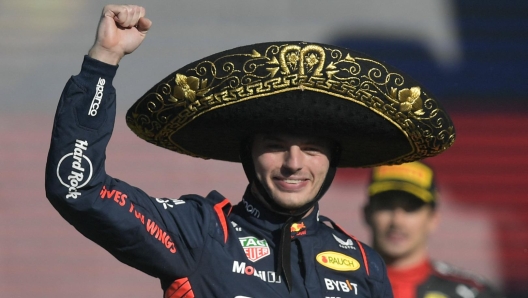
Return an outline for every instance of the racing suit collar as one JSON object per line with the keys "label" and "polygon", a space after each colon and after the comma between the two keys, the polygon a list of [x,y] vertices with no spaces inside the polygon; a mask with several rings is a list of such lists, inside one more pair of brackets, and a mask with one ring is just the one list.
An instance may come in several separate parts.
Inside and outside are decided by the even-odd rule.
{"label": "racing suit collar", "polygon": [[[279,230],[283,227],[284,223],[288,222],[289,217],[285,215],[275,213],[264,206],[256,196],[252,193],[249,184],[244,194],[242,201],[236,206],[242,210],[240,214],[250,222],[260,228],[271,232]],[[309,215],[300,219],[296,219],[292,222],[291,231],[292,239],[301,236],[310,235],[316,232],[317,227],[319,207],[318,203],[315,203],[313,209]]]}

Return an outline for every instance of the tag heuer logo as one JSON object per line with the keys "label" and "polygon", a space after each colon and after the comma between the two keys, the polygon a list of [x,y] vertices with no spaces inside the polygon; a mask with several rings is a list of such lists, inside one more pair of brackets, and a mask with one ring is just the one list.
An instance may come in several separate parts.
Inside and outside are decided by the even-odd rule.
{"label": "tag heuer logo", "polygon": [[241,244],[245,252],[247,257],[250,261],[255,262],[269,255],[270,255],[270,250],[266,240],[260,240],[254,237],[245,237],[239,238]]}

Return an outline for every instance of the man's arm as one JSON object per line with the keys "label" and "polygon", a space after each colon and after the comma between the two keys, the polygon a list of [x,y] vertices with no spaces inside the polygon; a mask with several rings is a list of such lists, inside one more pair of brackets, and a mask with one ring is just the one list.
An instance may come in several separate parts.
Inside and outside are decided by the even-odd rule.
{"label": "man's arm", "polygon": [[68,80],[60,99],[54,121],[51,142],[46,167],[46,197],[65,220],[71,224],[82,234],[107,250],[123,262],[153,276],[168,278],[185,276],[195,268],[195,258],[199,258],[210,218],[200,210],[202,203],[198,200],[183,202],[152,198],[139,189],[106,174],[105,168],[106,150],[115,123],[116,97],[112,82],[117,70],[117,64],[124,55],[133,52],[141,43],[151,23],[144,16],[144,9],[136,6],[123,6],[107,5],[104,10],[100,21],[96,40],[89,55],[85,57],[80,73]]}
{"label": "man's arm", "polygon": [[103,10],[98,26],[96,39],[88,55],[83,62],[81,72],[69,80],[64,89],[56,111],[46,169],[46,194],[50,201],[65,218],[71,216],[70,212],[66,211],[70,208],[80,208],[82,200],[77,199],[89,197],[92,192],[96,193],[108,179],[104,169],[106,147],[110,139],[115,121],[115,90],[112,84],[113,79],[117,71],[117,64],[125,54],[133,52],[143,41],[147,30],[151,24],[150,20],[144,18],[145,12],[144,8],[137,6],[115,5],[106,5]]}

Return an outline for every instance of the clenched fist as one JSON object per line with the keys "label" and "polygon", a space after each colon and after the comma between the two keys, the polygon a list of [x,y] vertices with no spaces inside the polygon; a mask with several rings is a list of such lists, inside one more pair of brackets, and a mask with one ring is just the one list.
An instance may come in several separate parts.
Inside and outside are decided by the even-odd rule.
{"label": "clenched fist", "polygon": [[145,10],[143,7],[134,5],[108,5],[104,7],[97,31],[96,39],[94,44],[87,55],[93,58],[112,65],[117,65],[123,56],[133,52],[143,41],[152,23],[149,19],[145,18]]}

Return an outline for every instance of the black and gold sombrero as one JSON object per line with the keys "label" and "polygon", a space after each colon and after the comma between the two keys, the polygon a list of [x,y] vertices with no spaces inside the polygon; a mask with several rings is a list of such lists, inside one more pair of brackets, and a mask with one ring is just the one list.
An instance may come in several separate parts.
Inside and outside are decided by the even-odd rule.
{"label": "black and gold sombrero", "polygon": [[367,167],[385,164],[397,164],[421,159],[439,154],[451,146],[455,139],[455,129],[449,116],[436,100],[419,84],[401,72],[381,62],[344,48],[322,44],[293,41],[255,44],[236,48],[212,55],[187,65],[171,74],[155,85],[130,108],[126,118],[128,126],[141,138],[151,143],[180,153],[203,158],[239,162],[239,145],[241,140],[259,132],[282,132],[326,136],[338,141],[341,147],[341,158],[338,167]]}

